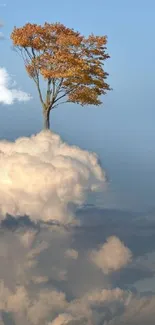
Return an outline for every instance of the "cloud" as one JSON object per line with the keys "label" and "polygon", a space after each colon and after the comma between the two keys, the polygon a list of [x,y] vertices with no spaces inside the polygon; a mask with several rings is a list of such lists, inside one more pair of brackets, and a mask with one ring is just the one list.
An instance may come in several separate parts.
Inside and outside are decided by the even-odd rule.
{"label": "cloud", "polygon": [[78,252],[76,250],[72,249],[68,249],[65,254],[66,256],[72,259],[75,259],[75,261],[78,257]]}
{"label": "cloud", "polygon": [[[111,282],[106,289],[103,282],[97,286],[98,272],[97,267],[94,271],[94,279],[96,283],[96,287],[91,290],[91,280],[88,288],[84,288],[84,290],[75,295],[70,289],[76,285],[80,286],[83,282],[83,275],[82,273],[77,277],[74,270],[78,265],[83,263],[81,254],[78,255],[78,259],[71,263],[72,257],[66,256],[66,252],[73,252],[74,250],[71,245],[74,243],[75,232],[66,230],[60,231],[61,227],[49,226],[40,225],[39,231],[29,230],[22,227],[13,232],[8,230],[1,229],[0,234],[0,295],[0,312],[2,316],[0,323],[3,324],[3,313],[9,316],[11,322],[17,325],[24,324],[40,325],[44,323],[50,325],[87,325],[101,324],[108,325],[146,325],[154,325],[154,312],[155,296],[143,297],[118,287],[113,287]],[[85,263],[88,278],[91,271],[91,265],[86,258]],[[65,268],[67,273],[67,278],[65,282],[61,278],[59,272],[64,270]],[[71,272],[74,279],[71,283]],[[28,238],[30,238],[30,244],[28,245]],[[84,231],[82,227],[80,231]]]}
{"label": "cloud", "polygon": [[0,212],[3,219],[7,213],[15,216],[24,215],[28,215],[33,221],[42,220],[42,221],[55,220],[64,223],[69,223],[73,221],[74,217],[74,206],[83,204],[89,193],[99,190],[105,185],[105,175],[99,163],[96,155],[83,150],[77,147],[68,145],[61,140],[59,136],[49,131],[50,132],[42,132],[29,138],[19,138],[14,142],[0,141]]}
{"label": "cloud", "polygon": [[16,287],[15,292],[7,288],[1,280],[0,287],[0,309],[13,314],[16,322],[20,324],[21,318],[24,322],[24,316],[25,314],[27,324],[31,323],[32,324],[41,324],[41,322],[46,320],[49,315],[52,319],[55,314],[60,312],[65,309],[67,303],[66,298],[64,293],[54,290],[50,290],[44,289],[36,294],[31,294],[31,291],[27,291],[25,287],[21,286]]}
{"label": "cloud", "polygon": [[70,313],[74,318],[78,320],[79,316],[81,317],[81,324],[104,324],[104,320],[116,318],[115,316],[126,308],[130,302],[132,298],[132,294],[119,288],[112,289],[97,289],[93,291],[87,293],[81,297],[77,300],[73,300],[69,305],[66,311]]}
{"label": "cloud", "polygon": [[27,231],[22,235],[20,234],[19,238],[21,242],[24,246],[24,247],[29,248],[31,248],[33,243],[35,239],[36,233],[37,232],[33,230],[29,230]]}
{"label": "cloud", "polygon": [[58,315],[52,322],[52,323],[47,324],[49,325],[60,325],[71,324],[74,319],[72,315],[65,313]]}
{"label": "cloud", "polygon": [[5,39],[4,35],[1,31],[0,33],[0,40],[1,40]]}
{"label": "cloud", "polygon": [[64,293],[56,291],[57,290],[42,290],[39,294],[34,301],[31,302],[31,305],[29,305],[28,314],[28,319],[34,324],[39,324],[47,319],[47,318],[49,314],[52,319],[52,314],[55,315],[55,313],[65,309],[67,304],[66,298]]}
{"label": "cloud", "polygon": [[86,324],[90,325],[90,322],[86,321],[88,320],[84,318],[79,315],[80,316],[74,317],[73,315],[66,313],[61,313],[63,314],[59,314],[52,322],[52,323],[47,324],[50,325],[77,325]]}
{"label": "cloud", "polygon": [[[87,222],[74,227],[78,218],[75,207],[85,203],[90,192],[102,190],[105,184],[105,174],[100,165],[96,155],[64,143],[59,136],[49,131],[28,137],[18,138],[15,142],[0,141],[0,220],[3,220],[0,227],[0,324],[31,325],[101,325],[154,325],[154,317],[155,294],[138,293],[130,284],[130,273],[137,273],[136,280],[139,275],[139,267],[145,270],[146,266],[153,269],[154,254],[146,260],[141,246],[137,249],[144,239],[144,229],[148,237],[151,231],[151,241],[153,249],[152,233],[153,229],[152,222],[146,230],[146,222],[136,221],[134,217],[126,219],[115,214],[111,217],[111,212],[100,211],[100,219],[95,223],[96,217],[94,207],[87,212]],[[134,235],[136,236],[136,245],[137,255],[132,258],[132,254],[127,246],[132,247]],[[6,217],[6,213],[12,214],[11,218]],[[93,225],[89,221],[92,213]],[[18,217],[28,215],[30,219]],[[81,211],[86,214],[85,207]],[[71,222],[71,227],[65,225]],[[118,235],[110,237],[111,233]],[[104,245],[98,246],[102,241]],[[138,241],[141,234],[141,242]],[[122,242],[119,238],[124,238]],[[132,264],[128,265],[132,260]],[[121,281],[117,281],[119,277]]]}
{"label": "cloud", "polygon": [[150,325],[154,325],[154,312],[155,300],[155,296],[149,297],[144,296],[142,297],[134,295],[133,295],[132,299],[131,299],[129,304],[126,307],[123,313],[122,313],[113,319],[106,323],[106,325],[143,325],[147,324]]}
{"label": "cloud", "polygon": [[[19,89],[12,88],[12,82],[11,78],[8,73],[6,69],[1,67],[0,70],[0,103],[8,105],[14,104],[12,103],[16,102],[14,101],[25,102],[31,99],[31,96],[25,92],[24,92]],[[0,35],[3,36],[3,35],[4,34]]]}
{"label": "cloud", "polygon": [[[0,40],[4,40],[5,38],[3,33],[1,31],[0,33]],[[2,22],[0,22],[0,28],[2,28],[4,26]]]}
{"label": "cloud", "polygon": [[107,242],[100,247],[99,250],[93,250],[90,255],[90,258],[93,263],[98,267],[106,274],[107,274],[113,271],[116,271],[127,265],[131,260],[132,255],[130,250],[119,240],[119,238],[112,236],[107,239]]}
{"label": "cloud", "polygon": [[98,289],[93,291],[93,292],[87,294],[84,298],[85,299],[89,302],[88,303],[92,305],[99,304],[107,302],[117,301],[117,299],[120,303],[121,301],[125,304],[128,304],[129,298],[129,293],[120,289],[121,288],[117,288],[113,289],[108,289],[98,290]]}

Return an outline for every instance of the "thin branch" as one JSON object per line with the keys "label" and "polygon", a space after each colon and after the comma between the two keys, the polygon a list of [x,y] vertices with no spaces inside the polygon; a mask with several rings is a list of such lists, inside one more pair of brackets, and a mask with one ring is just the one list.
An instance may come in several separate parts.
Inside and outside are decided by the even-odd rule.
{"label": "thin branch", "polygon": [[[40,87],[39,73],[37,68],[35,64],[35,63],[34,64],[36,75],[36,80],[34,77],[33,79],[35,82],[37,86],[38,91],[40,100],[42,104],[43,108],[45,108],[45,104],[43,100],[42,93]],[[34,59],[34,62],[35,62],[36,56],[33,48],[31,47],[32,54]],[[31,58],[31,55],[30,56]],[[32,58],[31,59],[32,61]]]}
{"label": "thin branch", "polygon": [[65,101],[64,101],[53,106],[52,109],[54,109],[58,106],[62,104],[64,104],[70,101],[67,100]]}
{"label": "thin branch", "polygon": [[75,89],[81,84],[78,84],[71,89],[67,91],[62,95],[55,100],[55,103],[66,96],[67,95],[73,91],[75,90],[73,89]]}
{"label": "thin branch", "polygon": [[60,90],[63,83],[64,78],[61,78],[61,79],[58,85],[56,87],[56,83],[55,82],[56,90],[54,96],[56,100],[56,98]]}
{"label": "thin branch", "polygon": [[30,53],[26,47],[24,47],[25,51],[27,54],[30,60],[32,61],[32,57]]}
{"label": "thin branch", "polygon": [[45,104],[43,100],[42,93],[41,92],[40,85],[37,80],[36,82],[34,78],[34,80],[37,86],[37,88],[39,95],[40,100],[42,104],[43,108],[45,108]]}

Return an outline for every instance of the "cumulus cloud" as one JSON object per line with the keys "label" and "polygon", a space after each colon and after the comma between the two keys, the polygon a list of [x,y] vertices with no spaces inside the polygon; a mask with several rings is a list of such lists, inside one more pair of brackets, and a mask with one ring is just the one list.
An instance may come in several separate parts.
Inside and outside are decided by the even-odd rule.
{"label": "cumulus cloud", "polygon": [[[14,101],[25,102],[31,99],[31,96],[25,92],[24,92],[19,89],[13,88],[13,83],[11,78],[8,73],[6,69],[1,67],[0,70],[0,103],[8,105],[14,104],[12,103],[16,102]],[[3,35],[3,34],[1,34],[0,36],[2,39]]]}
{"label": "cumulus cloud", "polygon": [[[18,139],[14,142],[0,141],[0,212],[3,219],[7,213],[14,215],[29,215],[33,221],[40,220],[46,221],[49,220],[54,220],[65,223],[72,222],[74,217],[74,206],[83,204],[89,192],[100,190],[105,182],[105,176],[103,171],[98,162],[98,158],[94,153],[90,153],[74,146],[70,146],[63,142],[59,136],[51,132],[46,132],[42,132],[29,138],[24,137]],[[26,244],[26,238],[24,239]]]}
{"label": "cumulus cloud", "polygon": [[107,239],[107,242],[100,247],[99,250],[93,250],[90,255],[90,258],[93,263],[98,267],[106,274],[107,274],[113,271],[116,271],[127,265],[131,260],[132,255],[130,250],[121,242],[119,238],[112,236]]}
{"label": "cumulus cloud", "polygon": [[60,312],[65,309],[67,303],[66,298],[64,293],[54,290],[42,290],[36,294],[31,294],[31,291],[27,291],[25,287],[21,286],[18,286],[15,291],[9,290],[2,281],[0,284],[0,309],[6,312],[10,312],[13,314],[16,321],[18,323],[23,319],[24,321],[24,315],[25,315],[27,323],[36,324],[41,324],[41,322],[46,320],[49,317],[53,318],[55,314]]}

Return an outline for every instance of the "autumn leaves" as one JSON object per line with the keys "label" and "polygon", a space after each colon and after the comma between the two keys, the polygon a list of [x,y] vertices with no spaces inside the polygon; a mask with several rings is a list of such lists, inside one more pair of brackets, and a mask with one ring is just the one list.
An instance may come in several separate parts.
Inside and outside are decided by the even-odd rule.
{"label": "autumn leaves", "polygon": [[[104,70],[103,65],[104,61],[110,56],[106,53],[106,48],[107,40],[106,36],[94,36],[93,34],[86,38],[79,33],[59,23],[53,24],[46,23],[42,26],[29,23],[20,28],[14,28],[11,38],[16,49],[21,53],[24,60],[26,70],[28,74],[34,81],[37,87],[43,109],[50,111],[60,103],[64,102],[71,102],[78,103],[82,105],[99,105],[102,103],[100,96],[105,94],[111,87],[105,82],[108,75]],[[40,84],[40,76],[42,76],[47,83],[47,92],[44,99],[43,96]]]}

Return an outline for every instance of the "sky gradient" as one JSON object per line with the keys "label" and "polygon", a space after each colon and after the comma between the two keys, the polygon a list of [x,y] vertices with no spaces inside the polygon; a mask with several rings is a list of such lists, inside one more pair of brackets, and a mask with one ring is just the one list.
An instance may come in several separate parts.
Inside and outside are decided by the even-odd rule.
{"label": "sky gradient", "polygon": [[122,191],[123,196],[126,191],[126,198],[120,200],[128,200],[135,189],[138,199],[129,200],[128,206],[133,203],[135,209],[137,204],[143,205],[146,195],[148,200],[147,206],[153,207],[153,192],[155,188],[152,176],[154,169],[155,152],[154,147],[155,138],[154,121],[155,117],[154,104],[155,100],[154,83],[155,68],[154,61],[155,48],[154,35],[154,20],[155,4],[153,0],[145,1],[106,1],[101,0],[91,1],[86,0],[72,1],[71,0],[55,2],[48,1],[42,2],[26,0],[23,4],[20,0],[10,1],[0,8],[0,17],[4,25],[2,30],[6,38],[1,44],[0,58],[1,66],[6,68],[24,91],[31,93],[34,99],[25,103],[18,103],[11,106],[1,105],[0,136],[12,138],[24,134],[29,135],[40,130],[42,126],[41,108],[33,82],[27,77],[22,61],[11,48],[10,34],[14,26],[21,26],[28,22],[34,23],[55,22],[60,22],[86,35],[92,32],[97,35],[108,35],[107,49],[111,57],[105,64],[105,68],[109,75],[108,81],[113,89],[103,99],[104,104],[100,107],[85,107],[69,104],[59,108],[51,114],[51,128],[66,140],[98,153],[108,173],[109,178],[113,181],[114,190]]}
{"label": "sky gradient", "polygon": [[[155,98],[154,83],[155,67],[154,62],[155,50],[154,31],[155,24],[154,20],[155,6],[154,1],[125,0],[111,1],[64,0],[56,1],[46,0],[42,2],[37,0],[31,1],[8,0],[6,5],[0,0],[0,21],[5,25],[0,30],[5,39],[0,35],[0,211],[0,325],[130,325],[154,325],[155,313],[155,207],[154,199],[155,187],[155,130],[154,126],[155,114],[154,106]],[[108,35],[108,52],[111,57],[105,64],[105,69],[109,74],[108,82],[113,89],[103,99],[104,104],[99,107],[82,107],[78,105],[68,104],[57,109],[51,115],[51,127],[54,132],[40,132],[42,125],[41,107],[34,84],[27,76],[22,60],[12,48],[10,35],[14,26],[20,27],[28,22],[41,24],[45,22],[60,22],[85,34]],[[15,81],[10,90],[8,86],[9,76]]]}

